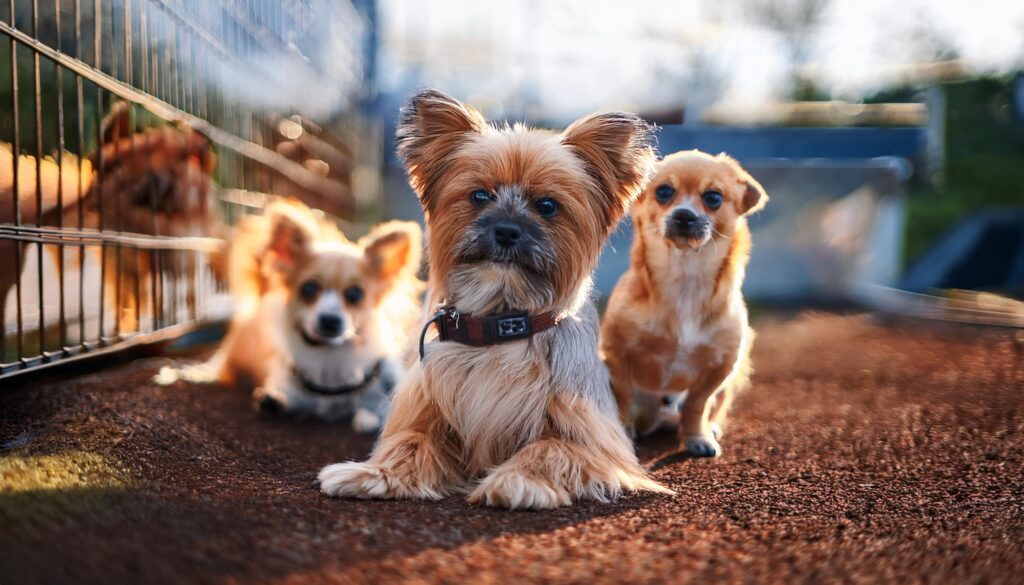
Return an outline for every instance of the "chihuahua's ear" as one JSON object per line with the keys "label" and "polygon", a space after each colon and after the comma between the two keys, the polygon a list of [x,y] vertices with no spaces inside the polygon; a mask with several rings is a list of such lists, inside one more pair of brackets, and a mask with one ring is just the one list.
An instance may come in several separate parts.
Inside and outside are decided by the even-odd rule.
{"label": "chihuahua's ear", "polygon": [[593,115],[580,119],[568,127],[562,135],[562,142],[573,148],[586,164],[589,173],[597,183],[604,197],[610,225],[617,223],[629,206],[641,193],[653,169],[656,159],[653,147],[653,128],[636,115],[622,112],[613,112]]}
{"label": "chihuahua's ear", "polygon": [[265,211],[269,225],[269,237],[263,265],[280,274],[286,275],[309,259],[319,229],[317,220],[310,209],[304,205],[295,201],[281,200],[268,205]]}
{"label": "chihuahua's ear", "polygon": [[748,174],[746,177],[746,187],[741,204],[741,214],[745,215],[759,211],[765,206],[769,198],[766,192],[760,183]]}
{"label": "chihuahua's ear", "polygon": [[401,111],[399,124],[396,131],[397,153],[404,163],[412,186],[425,207],[431,204],[436,197],[436,191],[445,174],[452,169],[451,155],[469,135],[483,133],[487,128],[487,122],[478,111],[436,90],[425,89],[414,95]]}
{"label": "chihuahua's ear", "polygon": [[758,211],[764,207],[768,200],[768,196],[762,185],[747,172],[734,158],[723,152],[718,154],[715,158],[725,163],[733,168],[739,177],[739,181],[744,189],[744,193],[737,203],[737,210],[740,215],[746,215]]}
{"label": "chihuahua's ear", "polygon": [[422,231],[416,222],[392,221],[376,227],[359,242],[364,248],[369,270],[377,279],[390,280],[407,277],[413,277],[419,268],[422,254]]}

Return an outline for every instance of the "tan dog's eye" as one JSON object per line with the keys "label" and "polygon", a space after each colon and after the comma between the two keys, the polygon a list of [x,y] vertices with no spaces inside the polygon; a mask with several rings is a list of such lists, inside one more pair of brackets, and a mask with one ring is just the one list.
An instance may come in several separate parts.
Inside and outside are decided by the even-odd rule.
{"label": "tan dog's eye", "polygon": [[720,192],[711,190],[706,192],[702,195],[702,199],[705,206],[712,210],[717,209],[720,207],[723,201],[723,197]]}
{"label": "tan dog's eye", "polygon": [[357,305],[364,297],[364,289],[358,285],[352,285],[343,290],[343,295],[347,303],[351,305]]}
{"label": "tan dog's eye", "polygon": [[311,279],[302,283],[299,289],[299,294],[302,299],[307,302],[311,302],[315,300],[321,291],[321,286],[319,282]]}
{"label": "tan dog's eye", "polygon": [[655,189],[655,198],[660,203],[666,203],[672,200],[675,195],[675,189],[670,185],[666,184],[662,184]]}

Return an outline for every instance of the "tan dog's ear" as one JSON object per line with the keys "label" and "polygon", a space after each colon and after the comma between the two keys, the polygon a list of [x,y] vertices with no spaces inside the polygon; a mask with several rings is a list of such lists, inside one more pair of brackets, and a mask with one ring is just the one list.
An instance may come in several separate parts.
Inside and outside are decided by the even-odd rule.
{"label": "tan dog's ear", "polygon": [[739,176],[739,181],[745,188],[743,196],[737,204],[739,215],[746,215],[758,211],[764,207],[768,200],[768,196],[762,185],[747,172],[734,158],[723,152],[718,154],[716,158],[733,167],[735,171]]}
{"label": "tan dog's ear", "polygon": [[192,130],[187,130],[187,144],[189,155],[194,157],[202,171],[207,175],[211,175],[216,165],[216,151],[211,141],[202,133]]}
{"label": "tan dog's ear", "polygon": [[562,142],[573,148],[586,164],[589,173],[597,182],[599,187],[606,198],[604,202],[609,226],[617,223],[629,206],[640,194],[650,176],[656,160],[652,145],[653,128],[636,115],[622,112],[613,112],[593,115],[580,119],[568,127],[562,135]]}
{"label": "tan dog's ear", "polygon": [[131,112],[131,105],[126,102],[117,102],[112,107],[110,111],[101,123],[101,132],[103,144],[110,144],[120,139],[126,138],[132,135]]}
{"label": "tan dog's ear", "polygon": [[746,188],[740,206],[740,213],[744,215],[756,212],[762,209],[768,201],[769,197],[761,184],[748,174],[744,173],[746,176]]}
{"label": "tan dog's ear", "polygon": [[369,269],[378,279],[387,280],[413,276],[419,268],[422,254],[422,232],[418,224],[414,222],[391,221],[376,227],[358,243],[364,248]]}
{"label": "tan dog's ear", "polygon": [[401,110],[399,124],[396,131],[397,153],[404,163],[412,186],[425,207],[433,203],[437,186],[452,167],[451,154],[469,135],[483,133],[488,126],[486,120],[478,111],[436,90],[424,89],[415,95]]}
{"label": "tan dog's ear", "polygon": [[264,211],[269,223],[269,234],[268,243],[263,261],[264,266],[283,275],[289,274],[309,259],[318,231],[317,220],[309,208],[298,202],[281,200],[273,203]]}

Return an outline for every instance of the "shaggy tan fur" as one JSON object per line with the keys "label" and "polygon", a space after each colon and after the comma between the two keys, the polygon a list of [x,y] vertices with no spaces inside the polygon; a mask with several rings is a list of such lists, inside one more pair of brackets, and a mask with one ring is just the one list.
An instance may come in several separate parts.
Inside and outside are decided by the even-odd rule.
{"label": "shaggy tan fur", "polygon": [[[471,502],[511,508],[554,508],[583,498],[607,502],[630,490],[668,491],[645,476],[622,426],[617,422],[607,374],[597,355],[598,316],[590,300],[590,277],[603,242],[645,183],[653,160],[646,124],[630,114],[605,114],[586,117],[560,133],[517,126],[497,128],[487,124],[479,112],[430,89],[412,98],[398,131],[399,150],[428,218],[429,298],[431,305],[446,302],[469,314],[483,315],[515,310],[558,313],[562,318],[560,325],[529,338],[487,347],[472,347],[449,341],[428,343],[425,360],[413,364],[398,391],[381,439],[368,461],[329,465],[318,474],[323,492],[336,497],[436,499],[452,493],[467,493]],[[464,252],[474,245],[480,211],[469,199],[475,188],[496,193],[494,203],[528,219],[537,230],[537,259],[550,265],[542,271],[472,257]],[[542,197],[554,198],[560,207],[557,216],[541,219],[530,215],[533,204]]]}

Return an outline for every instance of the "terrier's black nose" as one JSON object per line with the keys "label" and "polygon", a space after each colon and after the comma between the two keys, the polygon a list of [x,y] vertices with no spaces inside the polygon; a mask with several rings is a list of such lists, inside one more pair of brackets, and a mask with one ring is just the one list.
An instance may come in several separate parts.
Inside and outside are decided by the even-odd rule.
{"label": "terrier's black nose", "polygon": [[342,326],[342,319],[340,316],[332,314],[321,314],[318,319],[318,330],[321,335],[325,337],[336,337],[341,334]]}
{"label": "terrier's black nose", "polygon": [[672,218],[675,224],[680,228],[690,228],[699,220],[698,215],[693,211],[689,209],[679,209],[673,212]]}
{"label": "terrier's black nose", "polygon": [[493,236],[496,243],[503,248],[510,248],[516,246],[522,234],[521,228],[515,223],[508,221],[498,221],[493,228]]}

